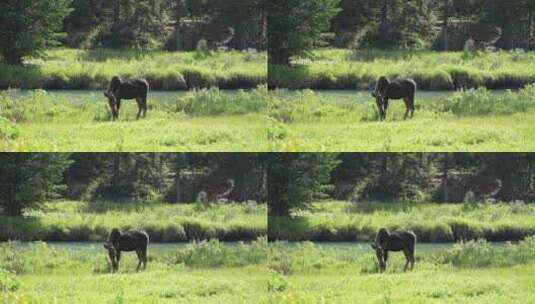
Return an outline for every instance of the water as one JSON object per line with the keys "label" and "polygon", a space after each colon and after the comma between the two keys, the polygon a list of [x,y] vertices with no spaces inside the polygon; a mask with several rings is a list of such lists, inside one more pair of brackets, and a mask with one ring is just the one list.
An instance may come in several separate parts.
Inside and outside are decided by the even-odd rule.
{"label": "water", "polygon": [[[315,242],[314,244],[315,246],[324,250],[341,251],[351,251],[357,253],[361,252],[363,254],[372,252],[371,242]],[[457,243],[417,243],[415,250],[419,253],[438,253],[443,252],[452,248]],[[502,242],[496,242],[491,244],[492,246],[503,247],[508,243]],[[302,243],[296,242],[288,242],[287,245],[291,248],[296,246]]]}
{"label": "water", "polygon": [[[66,98],[73,101],[78,102],[104,102],[108,100],[103,94],[103,90],[47,90],[46,92],[51,96],[56,96],[60,98]],[[148,100],[156,100],[166,102],[171,102],[175,101],[180,97],[185,96],[189,91],[150,91],[148,95]],[[31,90],[22,90],[18,91],[13,91],[15,96],[25,96],[34,91]],[[236,94],[241,90],[220,90],[226,94]]]}
{"label": "water", "polygon": [[[103,246],[104,242],[44,242],[49,246],[59,249],[63,249],[72,251],[77,252],[82,251],[86,252],[88,251],[97,253],[98,252],[104,251]],[[168,253],[182,249],[183,249],[190,243],[149,243],[149,249],[151,252],[164,253]],[[231,247],[235,247],[239,246],[240,242],[221,242],[224,246]],[[19,245],[23,247],[28,246],[36,243],[32,242],[24,242]]]}
{"label": "water", "polygon": [[[314,92],[322,96],[322,99],[331,101],[335,102],[339,104],[345,104],[357,102],[367,102],[374,101],[374,99],[371,95],[370,91],[356,90],[315,90]],[[416,103],[418,100],[433,101],[437,101],[442,100],[455,93],[455,91],[417,91],[416,96]],[[490,90],[491,94],[498,95],[498,96],[507,93],[507,90]],[[301,91],[290,91],[285,91],[285,94],[290,95],[296,94]]]}

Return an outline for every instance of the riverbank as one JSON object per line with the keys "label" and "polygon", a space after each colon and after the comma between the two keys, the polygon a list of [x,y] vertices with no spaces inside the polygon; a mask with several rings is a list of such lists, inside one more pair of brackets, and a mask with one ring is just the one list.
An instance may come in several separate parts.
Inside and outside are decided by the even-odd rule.
{"label": "riverbank", "polygon": [[405,51],[359,50],[355,51],[343,49],[317,49],[311,53],[311,59],[294,59],[294,67],[288,67],[273,65],[269,65],[269,82],[271,87],[298,89],[360,89],[369,90],[375,83],[380,76],[397,77],[410,77],[416,81],[420,90],[453,90],[455,82],[460,86],[472,87],[484,86],[490,89],[506,89],[519,88],[531,83],[535,83],[535,52],[511,51],[501,51],[493,53],[479,53],[475,54],[459,52]]}
{"label": "riverbank", "polygon": [[36,243],[25,246],[19,246],[15,243],[0,244],[0,291],[0,299],[7,303],[127,303],[230,303],[260,301],[266,302],[265,282],[267,277],[265,268],[267,256],[267,242],[263,238],[250,244],[230,247],[216,241],[205,243],[191,244],[181,249],[161,252],[149,246],[149,260],[145,271],[136,272],[137,258],[134,253],[123,253],[118,273],[111,274],[107,254],[102,246],[71,249],[54,247],[43,243]]}
{"label": "riverbank", "polygon": [[54,49],[45,51],[44,57],[39,59],[29,59],[23,67],[0,64],[0,88],[45,89],[102,89],[106,88],[111,77],[118,75],[124,77],[145,77],[153,90],[185,90],[202,87],[218,87],[222,89],[239,89],[254,88],[267,82],[267,56],[265,52],[214,52],[206,54],[190,52],[140,51],[94,50]]}
{"label": "riverbank", "polygon": [[269,240],[279,240],[301,241],[305,240],[318,241],[372,241],[379,229],[385,227],[391,229],[409,229],[415,231],[419,242],[450,242],[462,240],[483,238],[494,242],[520,240],[528,236],[535,235],[535,223],[532,219],[535,215],[535,206],[526,204],[479,204],[477,209],[465,204],[383,203],[353,203],[342,201],[315,202],[311,211],[306,211],[295,214],[293,218],[275,217],[269,216]]}
{"label": "riverbank", "polygon": [[535,86],[531,85],[520,91],[496,94],[484,89],[463,91],[450,94],[424,94],[416,96],[416,110],[413,118],[404,120],[405,106],[401,101],[390,101],[386,121],[379,121],[375,102],[369,94],[357,93],[353,97],[308,90],[296,91],[277,90],[272,92],[272,103],[269,114],[271,121],[268,133],[271,151],[328,152],[450,152],[504,152],[531,151],[535,150],[535,127],[531,123],[535,118]]}
{"label": "riverbank", "polygon": [[175,97],[159,95],[149,98],[147,117],[136,121],[137,107],[134,101],[123,101],[118,121],[112,122],[107,101],[101,93],[97,103],[93,92],[85,98],[80,96],[72,97],[67,94],[50,93],[40,90],[24,93],[9,91],[0,93],[0,151],[21,151],[44,152],[75,151],[121,152],[148,151],[154,152],[163,151],[219,151],[264,151],[268,149],[266,134],[268,119],[265,113],[269,99],[265,85],[250,91],[228,92],[214,88],[209,90],[192,91]]}
{"label": "riverbank", "polygon": [[44,211],[27,211],[24,217],[16,217],[0,216],[0,240],[47,241],[75,241],[80,242],[105,240],[112,228],[131,229],[145,229],[153,242],[184,242],[196,240],[215,239],[222,241],[250,241],[266,235],[267,231],[267,208],[265,204],[231,204],[203,206],[196,204],[177,204],[155,203],[138,204],[126,203],[91,203],[75,201],[47,202]]}
{"label": "riverbank", "polygon": [[270,299],[278,303],[332,303],[338,302],[365,303],[494,303],[498,302],[517,303],[535,303],[533,273],[535,269],[534,238],[518,245],[509,245],[496,247],[486,242],[458,244],[447,250],[436,250],[422,251],[417,245],[415,253],[416,259],[415,269],[403,272],[405,261],[402,253],[390,253],[386,273],[378,273],[375,254],[369,245],[367,253],[351,248],[323,247],[310,243],[289,247],[282,244],[274,244],[268,264],[271,271],[268,287]]}

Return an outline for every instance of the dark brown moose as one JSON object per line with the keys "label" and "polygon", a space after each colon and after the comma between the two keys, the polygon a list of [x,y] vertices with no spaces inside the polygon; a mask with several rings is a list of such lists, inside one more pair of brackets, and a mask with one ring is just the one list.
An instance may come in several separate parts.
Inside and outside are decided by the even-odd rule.
{"label": "dark brown moose", "polygon": [[149,235],[144,231],[127,231],[123,232],[116,228],[111,231],[106,244],[105,242],[104,247],[107,251],[112,265],[112,271],[115,272],[118,270],[119,263],[122,251],[130,252],[131,251],[135,251],[137,255],[139,262],[136,270],[139,271],[142,263],[144,270],[146,268],[148,244],[149,244]]}
{"label": "dark brown moose", "polygon": [[403,251],[406,259],[406,263],[404,269],[406,271],[410,262],[411,270],[413,269],[415,260],[414,256],[414,252],[416,241],[416,235],[411,231],[397,231],[389,232],[386,228],[381,228],[378,232],[376,236],[375,242],[370,245],[375,250],[381,272],[385,270],[389,251]]}
{"label": "dark brown moose", "polygon": [[149,89],[149,83],[144,79],[133,79],[123,80],[116,76],[111,79],[109,89],[103,93],[108,99],[109,104],[112,114],[112,119],[114,120],[118,119],[121,102],[122,99],[136,99],[138,107],[137,119],[139,119],[142,112],[144,117],[146,116],[147,108],[147,96]]}
{"label": "dark brown moose", "polygon": [[386,77],[382,76],[378,81],[375,90],[370,94],[377,99],[376,100],[377,105],[381,121],[386,118],[389,99],[395,99],[393,100],[403,99],[405,103],[406,109],[404,119],[407,119],[409,112],[412,119],[415,110],[414,101],[417,86],[413,79],[404,79],[389,81]]}

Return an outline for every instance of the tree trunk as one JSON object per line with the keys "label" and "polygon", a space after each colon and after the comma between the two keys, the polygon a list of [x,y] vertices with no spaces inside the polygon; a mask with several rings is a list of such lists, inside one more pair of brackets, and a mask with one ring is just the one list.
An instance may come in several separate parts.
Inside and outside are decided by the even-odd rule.
{"label": "tree trunk", "polygon": [[449,154],[447,153],[444,154],[443,174],[443,198],[445,203],[448,203],[449,201],[449,188],[448,181],[449,175],[448,177],[449,167]]}
{"label": "tree trunk", "polygon": [[120,18],[120,9],[121,11],[120,4],[120,0],[116,0],[114,1],[113,12],[113,22],[115,23],[119,22]]}

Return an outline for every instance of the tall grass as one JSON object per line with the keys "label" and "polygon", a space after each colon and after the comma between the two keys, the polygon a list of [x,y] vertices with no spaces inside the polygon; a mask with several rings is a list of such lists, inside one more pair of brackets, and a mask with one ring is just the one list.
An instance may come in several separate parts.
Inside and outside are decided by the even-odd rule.
{"label": "tall grass", "polygon": [[0,65],[0,88],[51,89],[104,89],[111,77],[118,75],[125,77],[146,77],[153,90],[184,90],[189,88],[208,87],[218,87],[222,89],[253,88],[267,81],[267,58],[265,53],[238,52],[213,53],[207,56],[200,57],[194,52],[134,51],[92,50],[57,49],[46,51],[44,59],[33,59],[28,62],[27,67]]}
{"label": "tall grass", "polygon": [[194,204],[180,204],[172,205],[168,204],[150,203],[139,205],[109,203],[94,209],[91,203],[71,201],[47,203],[48,211],[27,211],[25,218],[0,216],[0,240],[11,240],[76,241],[100,241],[105,240],[110,230],[115,227],[126,229],[145,229],[153,242],[181,242],[199,240],[218,239],[222,241],[238,241],[253,240],[266,235],[267,227],[266,207],[264,203],[254,206],[248,206],[237,204],[214,205],[200,211]]}
{"label": "tall grass", "polygon": [[427,90],[444,90],[453,89],[455,81],[466,86],[485,86],[489,89],[495,89],[518,88],[535,81],[534,65],[535,53],[523,53],[502,51],[494,53],[482,53],[475,56],[467,56],[462,52],[403,51],[360,50],[356,51],[337,49],[319,49],[314,51],[312,59],[302,59],[298,58],[294,59],[295,68],[290,68],[273,65],[269,65],[269,82],[274,86],[297,89],[309,88],[316,89],[369,89],[380,76],[397,77],[410,77],[416,80],[420,89]]}
{"label": "tall grass", "polygon": [[[149,245],[147,269],[136,273],[137,258],[135,253],[123,252],[118,273],[111,273],[107,254],[100,244],[94,244],[71,248],[49,245],[40,242],[28,244],[14,243],[0,243],[0,302],[5,303],[152,303],[238,303],[265,300],[265,268],[267,256],[267,243],[265,239],[260,239],[249,244],[231,245],[224,245],[216,241],[174,248],[163,248],[153,245]],[[188,256],[186,260],[176,260],[177,256]]]}
{"label": "tall grass", "polygon": [[94,96],[72,98],[70,95],[60,95],[41,90],[28,92],[8,91],[0,93],[0,150],[5,151],[186,151],[258,151],[267,149],[265,109],[268,107],[269,97],[264,85],[250,91],[224,92],[216,88],[199,90],[169,98],[149,97],[147,119],[136,120],[137,107],[135,103],[127,101],[122,104],[119,121],[112,122],[108,105],[103,95],[99,102],[93,101]]}
{"label": "tall grass", "polygon": [[269,238],[294,241],[308,240],[317,241],[368,241],[373,240],[378,230],[383,227],[391,229],[409,229],[415,232],[420,242],[447,242],[477,239],[486,239],[492,241],[498,241],[519,240],[535,234],[535,224],[532,219],[535,214],[535,206],[526,206],[524,212],[518,213],[515,206],[507,204],[481,205],[478,209],[467,208],[458,204],[414,204],[384,203],[356,204],[345,202],[332,201],[315,203],[312,211],[299,213],[290,218],[269,217]]}

